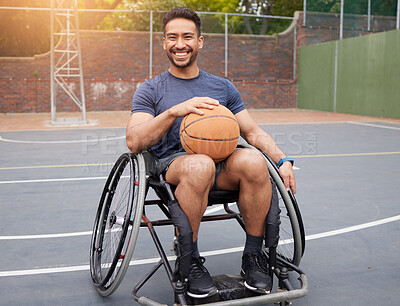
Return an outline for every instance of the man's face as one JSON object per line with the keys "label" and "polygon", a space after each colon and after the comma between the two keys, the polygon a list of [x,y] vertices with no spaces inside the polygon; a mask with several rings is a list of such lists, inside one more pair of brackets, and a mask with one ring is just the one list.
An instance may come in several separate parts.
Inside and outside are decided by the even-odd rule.
{"label": "man's face", "polygon": [[168,58],[175,67],[180,68],[185,68],[191,66],[196,60],[198,54],[198,50],[203,47],[203,37],[198,37],[198,35],[195,24],[193,21],[181,18],[177,18],[168,22],[165,28],[165,35],[163,39],[163,47],[166,51]]}

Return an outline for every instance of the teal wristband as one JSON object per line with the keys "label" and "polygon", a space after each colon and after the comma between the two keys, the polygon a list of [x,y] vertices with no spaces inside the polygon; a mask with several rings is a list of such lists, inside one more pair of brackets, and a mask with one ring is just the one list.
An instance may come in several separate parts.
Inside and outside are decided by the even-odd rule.
{"label": "teal wristband", "polygon": [[287,161],[291,162],[292,166],[294,165],[294,159],[289,157],[285,157],[285,158],[280,159],[277,165],[278,168],[280,168],[280,167],[283,163]]}

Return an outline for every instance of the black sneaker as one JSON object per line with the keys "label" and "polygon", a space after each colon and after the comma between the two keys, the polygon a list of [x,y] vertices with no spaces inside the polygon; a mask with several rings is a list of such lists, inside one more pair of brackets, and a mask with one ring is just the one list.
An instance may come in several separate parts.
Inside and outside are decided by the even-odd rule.
{"label": "black sneaker", "polygon": [[193,298],[205,298],[213,295],[218,292],[213,280],[211,276],[207,270],[203,265],[205,258],[201,257],[197,258],[193,258],[190,267],[190,271],[188,279],[187,292],[188,295]]}
{"label": "black sneaker", "polygon": [[253,253],[244,255],[242,258],[242,267],[241,274],[245,281],[244,285],[248,289],[257,293],[266,294],[270,293],[272,286],[272,281],[269,273],[268,264],[266,256],[262,253],[258,251],[253,251]]}

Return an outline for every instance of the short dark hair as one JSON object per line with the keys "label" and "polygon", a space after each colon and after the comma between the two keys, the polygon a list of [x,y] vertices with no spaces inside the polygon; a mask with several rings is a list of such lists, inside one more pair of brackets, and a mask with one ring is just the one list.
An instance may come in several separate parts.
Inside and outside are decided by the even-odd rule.
{"label": "short dark hair", "polygon": [[168,22],[178,18],[181,18],[193,21],[195,23],[199,38],[201,35],[201,20],[199,16],[192,10],[187,8],[181,7],[177,8],[175,8],[170,11],[164,16],[163,21],[163,31],[165,36],[165,28]]}

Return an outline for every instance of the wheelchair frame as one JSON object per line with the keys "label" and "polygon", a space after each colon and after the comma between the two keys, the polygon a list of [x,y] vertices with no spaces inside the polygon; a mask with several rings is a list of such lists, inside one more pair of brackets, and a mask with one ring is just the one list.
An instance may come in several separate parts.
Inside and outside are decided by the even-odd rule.
{"label": "wheelchair frame", "polygon": [[[163,305],[148,298],[139,296],[138,292],[160,267],[164,266],[168,278],[175,293],[175,300],[181,305],[188,305],[193,301],[186,295],[185,282],[180,276],[185,267],[188,271],[188,264],[183,262],[182,250],[183,246],[175,237],[174,247],[177,258],[175,270],[171,266],[155,230],[156,226],[174,225],[181,234],[183,228],[176,224],[175,212],[171,215],[171,204],[174,200],[179,211],[184,214],[176,200],[169,184],[164,180],[162,174],[158,179],[151,176],[148,170],[152,165],[151,157],[148,151],[140,154],[125,153],[121,155],[114,165],[106,182],[100,201],[95,220],[90,248],[90,271],[93,282],[100,294],[104,296],[111,295],[119,286],[128,268],[134,250],[140,227],[147,227],[161,259],[151,269],[134,287],[132,291],[132,298],[142,305]],[[278,280],[278,291],[267,295],[253,296],[247,296],[234,300],[213,302],[212,305],[260,305],[268,303],[277,303],[281,305],[288,305],[288,301],[305,296],[308,292],[308,284],[306,276],[298,267],[304,252],[305,242],[305,234],[300,212],[294,196],[291,191],[286,191],[276,165],[263,152],[270,174],[271,182],[275,182],[282,206],[289,230],[284,229],[283,233],[287,233],[289,237],[278,245],[270,245],[265,250],[271,269],[271,276],[275,275]],[[244,223],[240,214],[230,209],[228,203],[237,200],[238,192],[231,192],[221,191],[209,196],[209,204],[223,204],[226,213],[203,217],[202,222],[236,219],[244,230]],[[151,205],[157,205],[165,215],[166,219],[156,220],[148,220],[145,207]],[[154,189],[159,199],[153,200],[145,200],[150,187]],[[292,272],[297,273],[299,282],[296,288],[291,283],[289,276]]]}

